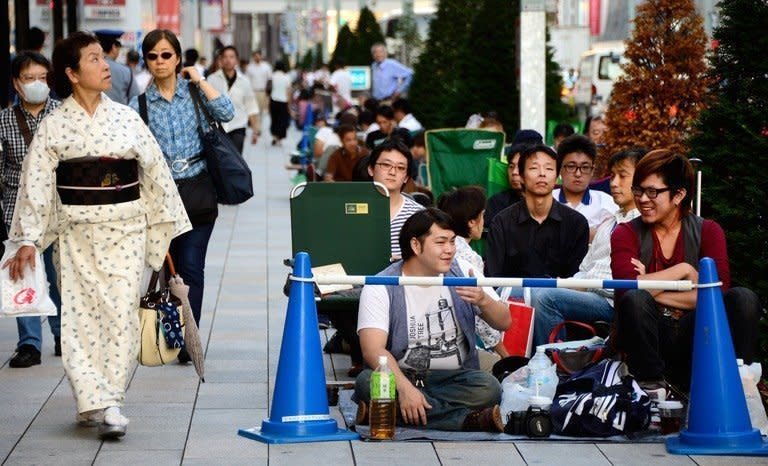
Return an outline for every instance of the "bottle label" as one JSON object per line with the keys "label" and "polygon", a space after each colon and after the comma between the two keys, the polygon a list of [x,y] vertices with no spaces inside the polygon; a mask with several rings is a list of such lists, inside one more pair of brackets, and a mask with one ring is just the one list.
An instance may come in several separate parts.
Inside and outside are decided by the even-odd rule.
{"label": "bottle label", "polygon": [[371,375],[371,399],[395,399],[395,394],[396,388],[394,374],[375,371]]}

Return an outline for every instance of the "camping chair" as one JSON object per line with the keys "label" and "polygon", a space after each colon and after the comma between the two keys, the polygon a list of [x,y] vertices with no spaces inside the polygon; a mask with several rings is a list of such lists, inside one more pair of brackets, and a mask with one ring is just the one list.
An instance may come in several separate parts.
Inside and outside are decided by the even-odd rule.
{"label": "camping chair", "polygon": [[444,192],[456,187],[475,185],[486,187],[489,179],[488,158],[499,160],[503,149],[504,139],[504,134],[500,132],[480,129],[460,129],[444,129],[427,131],[425,136],[429,179],[429,186],[436,199]]}
{"label": "camping chair", "polygon": [[[348,275],[375,275],[389,264],[391,255],[389,202],[387,190],[382,184],[371,182],[336,182],[332,183],[301,183],[291,190],[290,203],[292,255],[302,251],[308,252],[313,267],[340,263]],[[352,352],[362,359],[356,327],[360,288],[322,295],[317,304],[318,313],[324,313],[329,316],[340,334],[353,348]]]}

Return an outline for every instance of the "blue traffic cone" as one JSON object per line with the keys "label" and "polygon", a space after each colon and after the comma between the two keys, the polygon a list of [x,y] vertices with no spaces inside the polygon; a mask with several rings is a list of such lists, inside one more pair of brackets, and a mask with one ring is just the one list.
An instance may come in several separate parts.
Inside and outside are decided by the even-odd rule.
{"label": "blue traffic cone", "polygon": [[714,260],[710,258],[703,258],[700,262],[693,353],[690,402],[687,428],[676,438],[667,439],[667,451],[674,454],[719,455],[743,455],[768,456],[768,444],[763,442],[760,432],[752,427],[737,365],[735,353],[724,307],[724,303]]}
{"label": "blue traffic cone", "polygon": [[358,434],[339,428],[336,420],[330,417],[327,396],[316,308],[309,254],[300,251],[296,256],[283,335],[274,391],[269,419],[263,420],[260,428],[240,429],[238,435],[268,443],[289,443],[354,440],[359,438]]}

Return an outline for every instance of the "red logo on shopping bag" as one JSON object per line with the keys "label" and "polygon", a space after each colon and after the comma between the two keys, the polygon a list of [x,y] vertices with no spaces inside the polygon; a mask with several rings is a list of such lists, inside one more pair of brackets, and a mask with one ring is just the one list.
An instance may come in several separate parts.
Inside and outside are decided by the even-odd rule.
{"label": "red logo on shopping bag", "polygon": [[32,303],[35,297],[36,291],[32,288],[24,288],[15,295],[13,299],[15,304],[19,305],[30,304]]}

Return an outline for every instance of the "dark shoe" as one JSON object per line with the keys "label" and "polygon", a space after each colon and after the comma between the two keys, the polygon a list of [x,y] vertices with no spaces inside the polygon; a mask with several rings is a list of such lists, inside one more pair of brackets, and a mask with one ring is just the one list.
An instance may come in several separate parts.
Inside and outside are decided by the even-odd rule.
{"label": "dark shoe", "polygon": [[340,333],[336,332],[328,341],[324,347],[323,351],[328,354],[350,354],[350,347],[348,343],[341,337]]}
{"label": "dark shoe", "polygon": [[9,367],[14,368],[26,368],[35,365],[41,364],[41,353],[34,346],[25,344],[20,346],[17,350],[16,354],[9,360]]}
{"label": "dark shoe", "polygon": [[318,327],[320,330],[324,330],[330,328],[331,326],[330,318],[325,314],[319,312],[318,317]]}
{"label": "dark shoe", "polygon": [[368,403],[361,401],[357,401],[358,407],[355,420],[355,425],[369,425],[369,418]]}
{"label": "dark shoe", "polygon": [[182,348],[177,358],[180,364],[185,364],[190,363],[191,359],[186,349],[187,348]]}
{"label": "dark shoe", "polygon": [[350,369],[348,370],[347,375],[349,377],[357,377],[364,369],[364,365],[360,363],[353,363]]}
{"label": "dark shoe", "polygon": [[504,429],[499,404],[492,407],[476,410],[468,414],[464,421],[462,428],[463,431],[484,432],[503,432]]}
{"label": "dark shoe", "polygon": [[60,357],[62,356],[61,343],[61,337],[54,337],[55,348],[54,352],[55,356]]}

